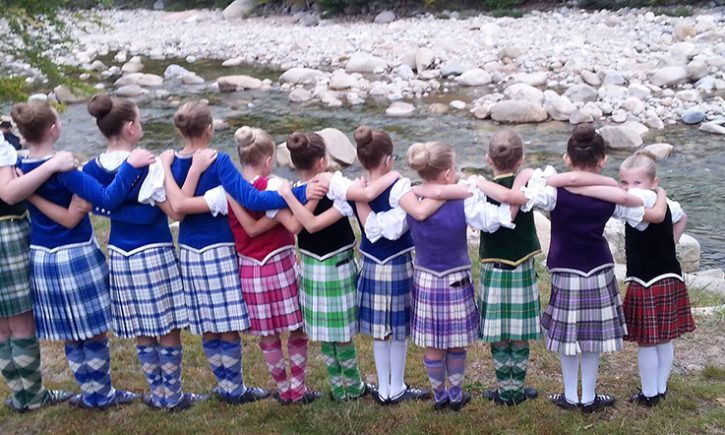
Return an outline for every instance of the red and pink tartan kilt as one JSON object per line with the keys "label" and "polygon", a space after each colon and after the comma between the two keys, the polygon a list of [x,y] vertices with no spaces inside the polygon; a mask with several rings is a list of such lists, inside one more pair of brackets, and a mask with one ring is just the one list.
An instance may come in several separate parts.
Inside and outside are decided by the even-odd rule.
{"label": "red and pink tartan kilt", "polygon": [[248,331],[251,335],[266,336],[301,328],[304,324],[300,308],[298,292],[298,277],[296,265],[296,257],[294,249],[288,249],[273,255],[263,264],[245,257],[240,257],[240,277],[242,293],[247,304],[251,325]]}
{"label": "red and pink tartan kilt", "polygon": [[677,278],[663,278],[647,288],[635,281],[629,282],[623,306],[628,332],[624,340],[636,342],[640,345],[654,345],[672,340],[685,333],[694,331],[696,327],[691,312],[690,303],[686,284]]}

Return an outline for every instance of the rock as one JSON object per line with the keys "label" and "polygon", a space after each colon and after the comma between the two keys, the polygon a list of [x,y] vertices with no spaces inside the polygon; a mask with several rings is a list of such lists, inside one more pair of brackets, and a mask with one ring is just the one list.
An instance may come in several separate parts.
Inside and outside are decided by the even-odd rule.
{"label": "rock", "polygon": [[441,103],[434,103],[429,106],[429,109],[428,109],[431,114],[438,115],[444,114],[448,112],[449,106],[446,105]]}
{"label": "rock", "polygon": [[224,76],[217,78],[216,82],[221,92],[230,92],[244,90],[256,90],[261,88],[263,84],[261,80],[247,75],[234,75],[230,76]]}
{"label": "rock", "polygon": [[534,213],[535,225],[538,238],[539,239],[542,251],[545,256],[548,256],[550,244],[551,234],[551,224],[548,218],[539,211],[535,209]]}
{"label": "rock", "polygon": [[311,92],[303,88],[296,88],[289,94],[288,98],[290,102],[295,103],[302,103],[310,100],[314,97]]}
{"label": "rock", "polygon": [[418,49],[412,49],[403,53],[401,60],[401,64],[409,66],[411,70],[416,68],[416,60],[415,62]]}
{"label": "rock", "polygon": [[608,85],[625,85],[626,81],[622,74],[615,70],[609,70],[605,72],[603,84]]}
{"label": "rock", "polygon": [[320,21],[320,16],[315,13],[304,13],[298,16],[298,23],[306,27],[314,27],[318,25]]}
{"label": "rock", "polygon": [[601,85],[601,81],[596,73],[593,72],[588,70],[581,70],[580,74],[585,83],[586,83],[592,86],[599,86]]}
{"label": "rock", "polygon": [[526,73],[518,73],[513,75],[512,78],[514,81],[522,83],[533,86],[543,86],[547,83],[548,77],[548,72],[544,71],[538,71],[540,72]]}
{"label": "rock", "polygon": [[641,100],[648,99],[651,95],[651,91],[648,87],[641,84],[631,84],[628,88],[628,93],[631,97],[635,97]]}
{"label": "rock", "polygon": [[627,118],[627,114],[625,110],[621,109],[618,109],[613,112],[612,113],[612,121],[616,123],[621,123],[625,122]]}
{"label": "rock", "polygon": [[688,89],[686,90],[678,91],[674,96],[681,101],[690,102],[698,102],[703,101],[698,91],[694,89]]}
{"label": "rock", "polygon": [[140,61],[136,61],[135,62],[133,58],[132,60],[126,63],[121,67],[121,71],[124,73],[135,73],[140,72],[143,70],[144,66]]}
{"label": "rock", "polygon": [[677,256],[680,262],[683,272],[688,273],[698,271],[701,252],[701,248],[699,242],[694,238],[688,234],[684,233],[680,239],[676,249],[677,251]]}
{"label": "rock", "polygon": [[466,68],[462,64],[454,63],[445,63],[439,66],[440,71],[441,75],[445,77],[450,76],[459,76],[465,72]]}
{"label": "rock", "polygon": [[673,40],[678,41],[684,40],[697,34],[694,26],[690,20],[681,20],[674,25],[672,33]]}
{"label": "rock", "polygon": [[702,78],[695,83],[695,89],[706,92],[711,92],[715,89],[716,85],[716,79],[712,76],[709,75]]}
{"label": "rock", "polygon": [[130,85],[126,85],[119,87],[116,91],[116,95],[122,97],[137,97],[148,92],[138,85],[134,84]]}
{"label": "rock", "polygon": [[603,138],[607,147],[615,149],[637,149],[643,142],[641,137],[635,129],[629,127],[626,125],[614,126],[606,126],[599,129],[599,133]]}
{"label": "rock", "polygon": [[238,66],[246,62],[244,57],[234,57],[236,58],[231,58],[226,60],[222,62],[222,67],[229,67]]}
{"label": "rock", "polygon": [[566,91],[564,95],[568,98],[573,102],[581,102],[583,103],[596,101],[598,97],[598,91],[592,87],[588,85],[584,84],[579,84],[570,87]]}
{"label": "rock", "polygon": [[195,63],[197,61],[197,57],[192,55],[188,55],[187,57],[186,55],[185,61],[188,63]]}
{"label": "rock", "polygon": [[501,60],[507,59],[514,60],[522,56],[524,53],[523,49],[518,47],[508,46],[500,50],[498,54],[498,59]]}
{"label": "rock", "polygon": [[637,133],[638,135],[643,136],[650,130],[644,125],[638,122],[634,121],[627,121],[622,127],[630,129]]}
{"label": "rock", "polygon": [[321,71],[316,69],[295,67],[284,72],[279,78],[279,82],[294,84],[309,84],[314,82],[325,74]]}
{"label": "rock", "polygon": [[163,77],[153,74],[136,73],[132,73],[123,76],[118,79],[114,84],[114,86],[122,86],[135,84],[144,87],[157,87],[163,85]]}
{"label": "rock", "polygon": [[526,100],[506,100],[495,103],[491,110],[491,117],[494,121],[509,123],[524,123],[541,122],[547,119],[547,113],[542,106],[533,102]]}
{"label": "rock", "polygon": [[525,100],[540,104],[544,101],[544,93],[540,90],[534,87],[524,83],[516,83],[504,89],[504,95],[513,100]]}
{"label": "rock", "polygon": [[480,86],[488,84],[491,82],[491,77],[489,73],[480,68],[476,68],[465,72],[456,78],[455,80],[459,85],[464,86]]}
{"label": "rock", "polygon": [[576,111],[576,106],[566,97],[557,95],[553,90],[547,90],[544,94],[545,101],[544,102],[544,108],[550,117],[555,120],[565,121],[570,120],[570,116]]}
{"label": "rock", "polygon": [[66,87],[62,85],[54,87],[53,92],[55,97],[60,103],[67,104],[72,104],[82,102],[86,100],[86,97],[79,95],[74,94],[71,90]]}
{"label": "rock", "polygon": [[679,66],[667,66],[655,71],[653,75],[650,79],[650,83],[656,86],[663,87],[670,87],[680,83],[686,81],[688,77],[688,73],[685,67]]}
{"label": "rock", "polygon": [[645,124],[647,127],[658,130],[662,130],[664,127],[664,123],[659,117],[656,112],[647,111],[649,112],[646,115]]}
{"label": "rock", "polygon": [[341,70],[338,70],[333,73],[329,84],[329,88],[333,90],[343,90],[355,87],[358,85],[358,80],[354,77],[348,74]]}
{"label": "rock", "polygon": [[114,57],[114,61],[118,63],[123,63],[127,61],[127,52],[125,51],[119,51]]}
{"label": "rock", "polygon": [[290,153],[286,146],[285,142],[282,143],[277,145],[277,149],[275,155],[276,160],[278,165],[282,167],[287,167],[294,170],[294,166],[291,160]]}
{"label": "rock", "polygon": [[385,111],[386,115],[396,117],[404,117],[412,115],[415,111],[415,106],[409,103],[399,101],[395,101]]}
{"label": "rock", "polygon": [[466,104],[464,101],[458,100],[454,100],[449,103],[449,105],[450,107],[457,110],[462,110],[466,108]]}
{"label": "rock", "polygon": [[435,57],[433,51],[427,48],[422,48],[417,51],[416,56],[416,70],[419,74],[429,68],[433,63]]}
{"label": "rock", "polygon": [[322,137],[325,143],[328,155],[338,162],[344,165],[350,165],[354,163],[356,158],[356,148],[342,131],[334,128],[326,128],[316,132],[318,134]]}
{"label": "rock", "polygon": [[396,17],[395,13],[389,10],[388,10],[380,12],[376,17],[375,16],[374,22],[380,24],[386,24],[391,22],[395,20],[397,18]]}
{"label": "rock", "polygon": [[622,86],[609,84],[605,84],[598,90],[598,94],[599,98],[606,100],[620,100],[625,99],[628,95],[628,89]]}
{"label": "rock", "polygon": [[224,119],[214,118],[212,123],[214,131],[220,131],[225,130],[230,128],[230,126]]}
{"label": "rock", "polygon": [[349,92],[345,94],[345,97],[347,101],[351,106],[355,106],[364,104],[365,103],[365,99],[364,99],[356,92]]}
{"label": "rock", "polygon": [[348,61],[345,68],[346,72],[351,73],[357,72],[360,73],[371,73],[377,70],[386,69],[388,65],[387,61],[381,58],[365,53],[357,53],[352,55],[352,56]]}
{"label": "rock", "polygon": [[639,114],[645,110],[645,105],[639,98],[635,97],[628,97],[622,102],[621,107],[630,112],[634,114]]}
{"label": "rock", "polygon": [[475,118],[480,119],[485,119],[489,118],[492,108],[495,103],[491,101],[484,101],[481,105],[474,108],[470,111],[474,116]]}
{"label": "rock", "polygon": [[710,122],[707,122],[700,125],[699,130],[710,133],[722,135],[725,135],[725,126],[721,125],[714,121]]}
{"label": "rock", "polygon": [[406,64],[402,64],[393,69],[393,73],[401,78],[406,79],[413,79],[415,76],[415,74],[410,66]]}
{"label": "rock", "polygon": [[99,60],[96,60],[91,63],[91,67],[90,69],[94,71],[104,71],[108,69],[108,68],[103,62]]}
{"label": "rock", "polygon": [[643,150],[649,152],[656,157],[657,160],[662,160],[667,158],[673,152],[674,146],[670,144],[664,143],[657,143],[646,146]]}
{"label": "rock", "polygon": [[681,117],[681,121],[686,124],[690,125],[697,124],[703,121],[706,115],[703,111],[696,107],[694,107],[686,110],[682,113]]}
{"label": "rock", "polygon": [[246,18],[250,16],[257,5],[255,0],[235,0],[230,4],[223,10],[222,15],[225,20],[233,20],[237,19]]}
{"label": "rock", "polygon": [[603,116],[603,112],[594,102],[589,102],[582,106],[580,110],[583,114],[587,114],[591,116],[593,120],[597,120]]}
{"label": "rock", "polygon": [[163,77],[168,80],[168,79],[172,79],[181,78],[192,73],[188,69],[176,64],[170,64],[165,69]]}
{"label": "rock", "polygon": [[593,117],[590,113],[586,113],[581,110],[576,110],[571,114],[569,118],[569,122],[574,125],[584,123],[590,123],[594,121]]}
{"label": "rock", "polygon": [[199,76],[194,73],[192,73],[182,77],[181,82],[185,85],[195,85],[202,84],[206,81],[201,77]]}
{"label": "rock", "polygon": [[709,71],[708,65],[704,61],[698,60],[694,60],[689,63],[686,67],[688,78],[692,81],[696,81],[701,79],[707,76]]}
{"label": "rock", "polygon": [[625,231],[624,222],[618,219],[611,218],[606,223],[604,231],[604,236],[608,243],[615,263],[621,264],[626,262],[625,241]]}
{"label": "rock", "polygon": [[380,82],[376,82],[370,89],[368,93],[372,96],[384,96],[389,94],[392,90],[392,85],[386,83]]}
{"label": "rock", "polygon": [[46,94],[42,93],[37,93],[30,95],[28,98],[28,102],[44,102],[48,101],[48,97]]}

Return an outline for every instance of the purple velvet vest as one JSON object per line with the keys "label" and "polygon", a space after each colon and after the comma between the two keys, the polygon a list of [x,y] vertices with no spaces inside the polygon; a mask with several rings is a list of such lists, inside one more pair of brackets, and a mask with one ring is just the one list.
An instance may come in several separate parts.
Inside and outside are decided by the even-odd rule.
{"label": "purple velvet vest", "polygon": [[441,274],[449,271],[465,269],[470,266],[470,257],[468,251],[465,214],[463,200],[446,201],[446,203],[425,221],[418,221],[408,216],[408,222],[415,246],[416,254],[415,260],[416,266],[425,269]]}
{"label": "purple velvet vest", "polygon": [[556,206],[551,213],[551,242],[547,265],[550,270],[559,269],[568,269],[587,274],[598,267],[614,262],[607,242],[603,235],[605,225],[615,210],[615,205],[609,202],[574,194],[563,188],[558,188],[557,193],[557,199]]}

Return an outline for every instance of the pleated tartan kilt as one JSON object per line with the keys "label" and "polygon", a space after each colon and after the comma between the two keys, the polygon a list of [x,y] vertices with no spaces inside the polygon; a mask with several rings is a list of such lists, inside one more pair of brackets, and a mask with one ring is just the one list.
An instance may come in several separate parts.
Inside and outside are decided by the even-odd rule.
{"label": "pleated tartan kilt", "polygon": [[218,333],[241,331],[249,328],[250,324],[247,307],[240,288],[238,259],[234,245],[221,245],[206,249],[201,252],[182,246],[180,250],[180,265],[190,329],[192,333],[199,335],[205,332]]}
{"label": "pleated tartan kilt", "polygon": [[189,324],[187,314],[185,297],[177,257],[173,246],[163,246],[145,249],[130,255],[124,255],[112,248],[108,249],[110,278],[112,322],[114,333],[123,338],[132,338],[140,336],[157,337],[165,335],[173,330],[186,328]]}
{"label": "pleated tartan kilt", "polygon": [[248,309],[251,326],[247,332],[253,335],[266,336],[299,329],[304,326],[301,309],[300,309],[296,255],[294,249],[288,249],[275,254],[262,265],[255,260],[240,256],[240,273],[241,289]]}
{"label": "pleated tartan kilt", "polygon": [[413,286],[413,276],[412,253],[407,253],[396,257],[383,264],[363,255],[361,270],[357,280],[358,312],[358,322],[359,332],[380,340],[390,337],[394,340],[406,340],[410,334],[411,303]]}
{"label": "pleated tartan kilt", "polygon": [[607,352],[623,350],[623,338],[627,332],[619,291],[613,268],[608,268],[587,277],[572,273],[556,272],[551,273],[551,292],[550,303],[542,315],[542,325],[548,350],[569,355],[574,355],[584,352]]}
{"label": "pleated tartan kilt", "polygon": [[305,254],[301,255],[301,275],[302,290],[300,296],[300,303],[302,310],[306,332],[311,340],[324,342],[349,342],[356,333],[357,316],[356,297],[356,282],[357,269],[352,248],[321,261]]}
{"label": "pleated tartan kilt", "polygon": [[480,263],[480,283],[478,305],[480,312],[480,340],[493,343],[505,340],[514,340],[518,341],[533,340],[540,338],[540,308],[539,291],[533,257],[511,270],[496,268],[492,262]]}
{"label": "pleated tartan kilt", "polygon": [[692,316],[689,298],[686,284],[677,278],[663,278],[647,288],[635,281],[629,282],[623,306],[627,324],[628,334],[624,340],[637,342],[638,344],[647,346],[659,344],[677,338],[683,334],[694,331],[696,327]]}
{"label": "pleated tartan kilt", "polygon": [[411,323],[412,337],[417,346],[444,349],[468,346],[478,338],[479,322],[479,316],[475,303],[475,291],[470,269],[453,272],[443,276],[438,276],[416,268],[414,272],[413,310]]}
{"label": "pleated tartan kilt", "polygon": [[43,249],[31,247],[30,253],[31,269],[31,286],[33,298],[33,308],[38,338],[46,340],[84,340],[109,330],[111,323],[109,279],[105,257],[94,239],[91,243],[61,249],[51,252]]}
{"label": "pleated tartan kilt", "polygon": [[27,219],[0,220],[0,318],[15,316],[30,311],[32,307],[32,298],[29,280],[30,279],[29,239],[30,225]]}

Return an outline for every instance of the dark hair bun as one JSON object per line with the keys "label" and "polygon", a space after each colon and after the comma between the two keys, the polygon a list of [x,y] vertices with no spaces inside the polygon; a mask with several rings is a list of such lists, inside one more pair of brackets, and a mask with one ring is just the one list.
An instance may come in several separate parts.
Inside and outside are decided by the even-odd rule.
{"label": "dark hair bun", "polygon": [[34,118],[34,112],[30,104],[26,103],[19,103],[14,105],[11,111],[11,115],[16,124],[28,124],[32,122]]}
{"label": "dark hair bun", "polygon": [[572,138],[576,141],[580,143],[584,143],[591,142],[595,138],[596,132],[594,128],[591,124],[581,124],[576,126],[572,134]]}
{"label": "dark hair bun", "polygon": [[363,147],[369,144],[373,139],[373,130],[366,126],[359,126],[354,133],[354,138],[357,144],[358,148]]}
{"label": "dark hair bun", "polygon": [[113,102],[111,98],[108,94],[104,93],[100,93],[93,95],[88,103],[87,108],[88,112],[95,118],[102,118],[107,115],[111,111],[113,106]]}
{"label": "dark hair bun", "polygon": [[289,135],[286,142],[288,150],[293,151],[301,151],[308,147],[309,141],[306,134],[301,132],[296,131]]}

